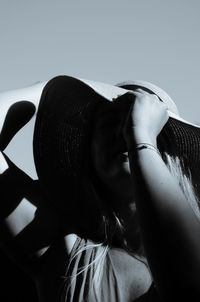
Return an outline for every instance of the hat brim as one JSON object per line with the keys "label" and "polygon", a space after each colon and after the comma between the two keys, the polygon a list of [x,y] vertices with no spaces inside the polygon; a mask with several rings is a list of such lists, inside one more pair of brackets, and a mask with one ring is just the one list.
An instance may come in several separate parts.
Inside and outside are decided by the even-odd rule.
{"label": "hat brim", "polygon": [[168,108],[168,112],[169,116],[186,124],[191,125],[195,127],[200,128],[200,125],[195,124],[180,117],[178,109],[175,103],[169,95],[162,89],[156,85],[151,83],[147,81],[138,80],[130,81],[126,81],[113,85],[105,83],[79,78],[81,81],[93,89],[94,91],[108,100],[111,101],[119,96],[123,95],[129,91],[133,91],[135,86],[135,89],[139,88],[144,89],[158,96],[160,100],[164,102],[167,106]]}
{"label": "hat brim", "polygon": [[167,153],[172,156],[178,156],[181,161],[183,169],[188,176],[192,179],[196,193],[199,197],[200,195],[200,125],[193,123],[182,118],[179,114],[177,107],[175,103],[169,95],[162,89],[156,85],[146,81],[141,80],[127,81],[119,83],[115,86],[108,84],[82,79],[81,80],[93,89],[99,94],[111,101],[113,99],[126,93],[129,91],[133,91],[138,88],[143,89],[158,96],[160,100],[166,104],[168,109],[169,119],[165,126],[161,132],[157,139],[158,147],[162,154]]}
{"label": "hat brim", "polygon": [[90,155],[90,143],[93,117],[96,109],[97,104],[106,103],[132,90],[136,87],[146,88],[156,94],[163,101],[167,103],[172,111],[169,111],[170,118],[158,138],[158,146],[161,152],[167,152],[171,155],[182,157],[185,159],[186,166],[190,168],[192,172],[194,183],[200,182],[199,178],[200,156],[200,127],[186,121],[179,117],[171,99],[161,90],[154,85],[139,81],[123,84],[123,88],[112,85],[75,78],[67,76],[59,76],[49,81],[44,88],[41,98],[35,125],[33,144],[34,156],[35,164],[40,182],[47,192],[50,199],[54,197],[59,208],[65,208],[66,198],[74,200],[82,197],[82,193],[80,189],[78,193],[77,187],[81,188],[82,185],[87,176],[88,170],[88,158]]}

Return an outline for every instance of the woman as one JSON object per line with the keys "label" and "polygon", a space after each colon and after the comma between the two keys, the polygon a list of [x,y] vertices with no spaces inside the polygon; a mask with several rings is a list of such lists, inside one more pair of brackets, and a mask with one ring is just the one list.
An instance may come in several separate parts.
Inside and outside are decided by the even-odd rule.
{"label": "woman", "polygon": [[[198,185],[198,169],[199,159],[190,147],[199,148],[199,128],[181,120],[176,114],[174,119],[168,120],[168,108],[177,113],[173,103],[169,103],[160,91],[156,91],[158,97],[153,93],[155,87],[137,82],[131,87],[123,86],[132,92],[116,87],[109,89],[106,85],[60,76],[44,84],[39,84],[34,88],[24,90],[24,95],[18,97],[28,101],[15,103],[16,93],[2,95],[1,148],[2,152],[19,128],[28,121],[35,111],[37,115],[33,139],[34,156],[39,182],[34,182],[14,165],[5,155],[1,152],[2,211],[1,246],[35,281],[40,301],[157,301],[174,301],[183,297],[193,301],[200,300],[198,277],[200,273],[199,260],[200,250],[199,235],[200,229],[198,205],[188,177],[190,168],[192,175],[192,182]],[[192,145],[187,136],[192,134],[194,139]],[[176,154],[181,158],[181,162],[173,158]],[[99,85],[105,89],[98,93]],[[15,119],[11,118],[14,111]],[[159,101],[160,94],[163,102]],[[162,155],[158,151],[157,144]],[[113,102],[108,101],[113,98]]]}

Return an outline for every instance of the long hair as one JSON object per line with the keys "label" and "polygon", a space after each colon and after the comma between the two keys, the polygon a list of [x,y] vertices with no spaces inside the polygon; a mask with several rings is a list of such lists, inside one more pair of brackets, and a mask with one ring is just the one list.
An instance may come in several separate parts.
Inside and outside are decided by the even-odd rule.
{"label": "long hair", "polygon": [[[101,283],[105,261],[110,248],[112,248],[113,238],[116,234],[108,234],[109,232],[120,233],[120,237],[117,233],[117,239],[122,238],[117,241],[121,244],[121,248],[129,251],[129,247],[132,252],[132,255],[136,257],[136,259],[142,248],[136,244],[134,248],[128,246],[127,242],[125,237],[126,231],[123,221],[120,216],[120,213],[116,214],[114,211],[112,214],[115,219],[115,228],[113,228],[113,222],[111,216],[104,217],[105,240],[99,243],[86,242],[81,248],[77,248],[71,256],[66,267],[66,270],[64,278],[64,285],[61,290],[60,295],[59,301],[64,302],[73,301],[69,300],[70,290],[71,288],[76,286],[77,279],[80,274],[86,273],[90,275],[91,284],[89,289],[86,289],[85,300],[86,302],[91,290],[92,290],[97,301],[101,301],[101,297],[100,293],[101,289]],[[189,204],[193,210],[196,216],[200,219],[199,201],[195,193],[190,175],[185,173],[180,159],[177,157],[173,157],[164,152],[163,159],[171,174],[178,180],[180,188],[184,194]],[[75,264],[77,260],[82,254],[86,252],[91,249],[94,251],[95,257],[89,264],[78,267],[78,265],[74,271]],[[73,271],[73,274],[69,273]],[[135,238],[137,239],[137,235]]]}
{"label": "long hair", "polygon": [[186,170],[182,161],[179,157],[173,157],[169,155],[165,153],[164,152],[163,159],[171,174],[178,180],[179,186],[185,197],[188,203],[197,217],[200,219],[200,202],[195,192],[194,186],[193,186],[191,173],[189,169]]}

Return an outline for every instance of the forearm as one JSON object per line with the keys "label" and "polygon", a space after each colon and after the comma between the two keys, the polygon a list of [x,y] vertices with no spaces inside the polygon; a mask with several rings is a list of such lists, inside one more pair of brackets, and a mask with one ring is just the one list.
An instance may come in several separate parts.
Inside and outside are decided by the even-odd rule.
{"label": "forearm", "polygon": [[195,295],[199,287],[200,263],[200,242],[199,238],[200,232],[200,223],[197,218],[181,190],[177,181],[171,174],[160,156],[154,151],[148,149],[145,149],[129,154],[132,178],[136,189],[136,201],[137,209],[140,221],[144,245],[150,267],[157,285],[164,297],[171,298],[182,290],[186,296],[191,294],[191,289]]}

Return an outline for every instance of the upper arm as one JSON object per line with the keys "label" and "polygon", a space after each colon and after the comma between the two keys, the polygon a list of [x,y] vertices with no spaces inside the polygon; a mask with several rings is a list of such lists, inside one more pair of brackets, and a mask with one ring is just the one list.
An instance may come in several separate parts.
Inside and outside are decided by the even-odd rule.
{"label": "upper arm", "polygon": [[133,175],[137,192],[136,204],[146,256],[156,285],[162,297],[169,301],[174,297],[181,299],[181,295],[190,300],[192,293],[199,301],[200,293],[199,287],[200,265],[200,222],[182,191],[177,178],[173,176],[161,158],[156,152],[147,152],[144,150],[139,152],[136,157],[133,153],[130,156]]}

